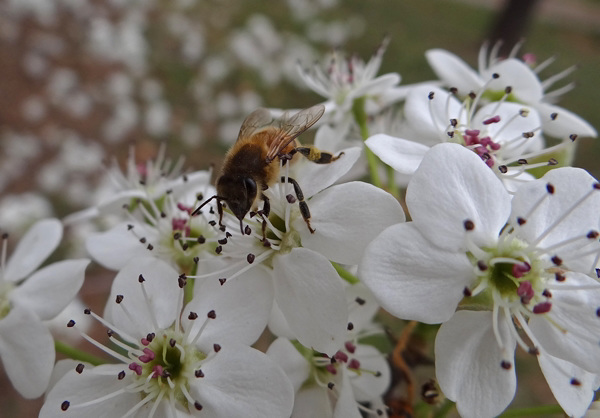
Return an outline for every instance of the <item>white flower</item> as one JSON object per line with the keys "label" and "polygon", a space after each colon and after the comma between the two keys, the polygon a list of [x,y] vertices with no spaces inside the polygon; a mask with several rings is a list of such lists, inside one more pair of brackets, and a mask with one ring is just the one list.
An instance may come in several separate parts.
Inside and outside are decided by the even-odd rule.
{"label": "white flower", "polygon": [[[352,326],[347,333],[345,342],[338,347],[338,351],[331,357],[304,347],[297,342],[281,337],[274,341],[266,353],[281,366],[293,383],[296,393],[292,418],[312,417],[361,418],[361,411],[373,416],[387,416],[385,409],[376,409],[371,406],[383,404],[381,397],[389,386],[391,375],[389,366],[383,354],[372,346],[359,343],[358,339],[374,333],[367,330],[378,307],[369,291],[360,283],[346,288]],[[375,333],[382,333],[377,328]],[[369,404],[371,408],[362,405]]]}
{"label": "white flower", "polygon": [[122,210],[126,220],[116,225],[107,231],[91,234],[86,240],[86,248],[93,259],[107,268],[118,270],[134,257],[143,256],[152,256],[162,259],[183,272],[192,274],[196,270],[199,260],[205,260],[213,256],[220,233],[219,227],[214,219],[214,205],[206,207],[200,215],[190,216],[200,201],[214,193],[214,188],[208,184],[209,176],[207,175],[203,184],[189,185],[179,188],[179,194],[167,192],[162,195],[156,195],[151,200],[134,200],[131,205],[125,205]]}
{"label": "white flower", "polygon": [[[396,90],[396,86],[400,81],[400,75],[396,73],[389,73],[377,77],[377,73],[381,65],[382,59],[389,40],[386,38],[371,59],[366,63],[355,55],[347,59],[341,56],[339,51],[333,50],[325,66],[315,65],[309,69],[298,67],[301,78],[309,88],[327,99],[325,103],[327,113],[336,112],[341,115],[349,113],[355,100],[363,97],[368,98],[375,107],[379,108],[394,102],[403,96],[405,90]],[[340,115],[335,118],[339,121]]]}
{"label": "white flower", "polygon": [[283,168],[281,176],[294,178],[301,187],[311,214],[310,222],[315,232],[311,234],[301,213],[292,185],[279,183],[264,192],[269,199],[271,209],[269,218],[264,219],[259,215],[244,218],[245,233],[241,236],[239,221],[228,213],[223,220],[226,227],[225,237],[217,249],[229,266],[217,272],[188,276],[192,278],[218,277],[224,280],[244,280],[241,276],[251,269],[256,269],[272,280],[277,304],[282,311],[295,337],[301,344],[329,354],[335,353],[345,335],[348,318],[342,282],[330,261],[346,264],[356,264],[362,255],[365,247],[378,233],[391,224],[404,221],[404,216],[401,207],[391,195],[366,183],[354,182],[328,187],[348,171],[360,154],[360,148],[345,149],[345,154],[333,164],[321,165],[301,160],[293,164],[289,176]]}
{"label": "white flower", "polygon": [[498,59],[495,47],[488,58],[488,46],[484,44],[479,53],[479,71],[475,71],[459,57],[443,49],[433,49],[426,52],[426,57],[433,70],[447,86],[457,88],[461,95],[466,95],[473,91],[489,98],[498,99],[503,96],[507,87],[511,88],[510,100],[526,104],[534,108],[540,113],[542,120],[542,126],[544,133],[560,138],[576,135],[593,137],[597,136],[596,130],[584,120],[575,114],[561,107],[552,104],[557,97],[566,91],[570,90],[572,86],[568,85],[549,93],[545,91],[553,84],[573,71],[573,67],[553,76],[542,82],[538,79],[538,73],[551,63],[550,59],[533,70],[526,62],[515,58],[519,44],[507,59]]}
{"label": "white flower", "polygon": [[54,361],[55,355],[53,338],[43,321],[51,319],[60,313],[76,295],[83,283],[85,269],[90,261],[86,259],[56,262],[36,271],[43,262],[57,247],[62,237],[62,226],[57,219],[47,219],[38,222],[24,235],[8,261],[6,259],[7,234],[3,234],[2,253],[0,265],[0,356],[7,374],[17,391],[26,398],[34,398],[42,395],[48,384]]}
{"label": "white flower", "polygon": [[107,171],[107,176],[111,182],[110,187],[99,196],[99,203],[85,210],[71,214],[62,221],[66,224],[71,224],[102,215],[119,213],[124,204],[130,204],[138,200],[148,201],[157,199],[169,192],[178,197],[192,188],[208,184],[211,176],[211,171],[202,171],[186,174],[181,173],[184,161],[183,156],[174,162],[165,157],[166,147],[163,142],[159,149],[158,155],[155,160],[148,160],[144,163],[137,163],[133,146],[130,151],[125,172],[121,171],[117,162],[113,161],[112,167]]}
{"label": "white flower", "polygon": [[[201,411],[201,416],[230,418],[234,416],[261,417],[289,417],[293,403],[293,389],[284,372],[264,354],[248,346],[256,340],[264,328],[270,309],[269,283],[259,276],[221,285],[217,281],[203,283],[199,295],[183,308],[183,288],[187,283],[167,263],[155,258],[133,260],[120,271],[114,281],[104,319],[91,312],[87,312],[109,327],[111,340],[118,350],[103,346],[83,333],[85,338],[114,357],[119,363],[89,367],[81,365],[67,373],[53,386],[40,413],[40,417],[79,417],[83,416],[154,417],[196,416]],[[70,322],[70,326],[77,329],[76,323]]]}
{"label": "white flower", "polygon": [[436,372],[442,390],[457,406],[462,416],[491,416],[499,414],[512,400],[516,386],[513,357],[515,344],[537,356],[550,387],[556,394],[568,386],[573,392],[568,401],[557,395],[557,400],[569,415],[581,415],[593,398],[594,382],[593,375],[600,373],[600,326],[598,316],[600,285],[593,277],[600,253],[597,228],[600,186],[585,170],[567,167],[552,170],[541,179],[525,183],[512,198],[495,176],[482,164],[476,155],[455,144],[441,144],[432,148],[411,180],[407,192],[407,205],[414,222],[392,226],[385,230],[367,249],[359,274],[386,310],[401,318],[430,323],[443,323],[436,340]]}
{"label": "white flower", "polygon": [[540,166],[557,164],[556,158],[535,164],[528,164],[529,159],[538,161],[546,154],[570,147],[572,141],[568,140],[550,148],[544,148],[544,141],[539,132],[541,119],[535,110],[516,103],[506,102],[492,102],[478,109],[476,105],[480,97],[468,98],[462,103],[452,94],[434,86],[421,86],[413,89],[406,99],[405,111],[408,139],[397,138],[384,134],[378,134],[367,139],[366,144],[380,159],[402,174],[412,175],[431,146],[438,143],[451,142],[460,144],[476,153],[503,181],[511,192],[522,182],[534,179],[526,170]]}

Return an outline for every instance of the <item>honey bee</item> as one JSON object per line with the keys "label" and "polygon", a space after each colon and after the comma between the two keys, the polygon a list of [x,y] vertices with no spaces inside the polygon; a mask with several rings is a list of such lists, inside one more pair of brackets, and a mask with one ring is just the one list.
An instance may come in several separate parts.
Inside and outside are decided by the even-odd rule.
{"label": "honey bee", "polygon": [[[211,199],[216,199],[220,218],[219,223],[222,227],[223,201],[240,222],[240,228],[244,234],[242,220],[250,210],[258,210],[259,201],[263,201],[262,215],[268,217],[270,210],[269,198],[263,192],[279,181],[286,182],[286,177],[279,175],[281,165],[293,162],[295,154],[299,153],[311,161],[320,164],[327,164],[338,159],[343,153],[336,155],[321,151],[313,146],[302,146],[296,138],[316,123],[324,113],[325,109],[324,105],[317,105],[291,115],[287,112],[278,120],[273,120],[269,111],[264,108],[259,108],[246,117],[240,129],[237,140],[226,154],[223,166],[216,184],[217,193],[199,206],[191,215],[196,215]],[[310,223],[310,212],[299,185],[293,178],[287,177],[287,182],[292,184],[294,189],[301,213],[311,233],[315,232]],[[263,234],[266,226],[263,222]]]}

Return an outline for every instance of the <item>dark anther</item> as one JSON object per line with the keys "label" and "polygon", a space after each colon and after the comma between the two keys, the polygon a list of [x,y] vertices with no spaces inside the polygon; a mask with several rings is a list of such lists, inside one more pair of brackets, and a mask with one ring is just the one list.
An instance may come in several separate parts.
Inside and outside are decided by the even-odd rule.
{"label": "dark anther", "polygon": [[450,119],[450,122],[451,126],[456,127],[458,124],[458,120],[454,118]]}
{"label": "dark anther", "polygon": [[528,163],[526,159],[519,159],[517,160],[518,164],[523,165],[529,164]]}
{"label": "dark anther", "polygon": [[176,340],[172,338],[169,340],[169,344],[171,348],[175,347],[176,343]]}
{"label": "dark anther", "polygon": [[471,231],[475,229],[475,225],[474,222],[468,219],[466,220],[465,220],[463,224],[466,231]]}
{"label": "dark anther", "polygon": [[222,251],[222,245],[221,247],[220,245],[216,247],[215,250],[216,254],[220,254]]}
{"label": "dark anther", "polygon": [[216,353],[217,353],[221,350],[221,346],[218,344],[213,344],[213,348]]}
{"label": "dark anther", "polygon": [[488,268],[488,266],[485,261],[482,260],[478,260],[477,262],[477,266],[480,271],[486,271]]}
{"label": "dark anther", "polygon": [[546,186],[546,189],[549,194],[554,194],[555,190],[554,186],[551,184],[549,182]]}
{"label": "dark anther", "polygon": [[552,296],[552,294],[548,289],[544,289],[542,293],[543,296],[549,298],[553,297]]}
{"label": "dark anther", "polygon": [[134,228],[134,225],[130,224],[128,224],[127,227],[128,230],[130,230]]}
{"label": "dark anther", "polygon": [[521,217],[517,217],[517,221],[518,225],[522,226],[523,225],[526,223],[526,219]]}
{"label": "dark anther", "polygon": [[215,220],[211,220],[210,222],[209,220],[209,224],[214,227],[216,225],[216,221]]}
{"label": "dark anther", "polygon": [[201,234],[197,239],[197,242],[200,244],[202,244],[206,242],[205,236],[204,238]]}
{"label": "dark anther", "polygon": [[61,406],[61,410],[63,411],[67,411],[70,405],[70,402],[65,400],[66,401],[62,402]]}
{"label": "dark anther", "polygon": [[471,91],[468,95],[471,100],[473,100],[477,97],[476,93]]}
{"label": "dark anther", "polygon": [[506,165],[500,165],[498,168],[499,171],[503,174],[507,173],[508,169]]}
{"label": "dark anther", "polygon": [[117,295],[115,301],[118,304],[120,304],[122,301],[124,297],[123,295]]}
{"label": "dark anther", "polygon": [[222,245],[228,244],[227,243],[227,238],[223,238],[223,239],[218,240],[218,243]]}
{"label": "dark anther", "polygon": [[146,337],[146,339],[148,342],[152,342],[155,337],[155,333],[148,333]]}
{"label": "dark anther", "polygon": [[89,308],[85,308],[87,309],[84,309],[84,314],[89,315],[91,314],[91,310]]}
{"label": "dark anther", "polygon": [[197,319],[198,316],[197,313],[194,312],[190,312],[188,316],[189,321],[190,320],[194,320]]}
{"label": "dark anther", "polygon": [[84,364],[80,363],[76,366],[76,368],[75,369],[78,374],[81,374],[83,372],[84,368]]}
{"label": "dark anther", "polygon": [[250,235],[252,231],[250,227],[247,224],[244,229],[245,236],[246,235]]}
{"label": "dark anther", "polygon": [[511,86],[507,86],[505,89],[505,93],[508,94],[510,94],[512,92],[512,88]]}
{"label": "dark anther", "polygon": [[328,389],[332,390],[334,388],[335,384],[333,382],[329,382],[327,385]]}
{"label": "dark anther", "polygon": [[363,305],[366,303],[365,299],[358,297],[356,297],[355,300],[356,303],[362,306]]}
{"label": "dark anther", "polygon": [[469,297],[473,295],[472,294],[471,290],[467,287],[466,286],[463,290],[463,294],[465,297]]}
{"label": "dark anther", "polygon": [[118,376],[118,380],[122,380],[126,375],[125,370],[124,372],[123,370],[119,372],[117,378]]}
{"label": "dark anther", "polygon": [[536,347],[531,347],[528,349],[528,353],[532,355],[538,356],[540,353],[539,349]]}
{"label": "dark anther", "polygon": [[351,331],[352,329],[353,331],[354,326],[352,322],[348,322],[347,327],[347,329]]}
{"label": "dark anther", "polygon": [[493,73],[492,76],[493,79],[497,79],[501,76],[497,73]]}
{"label": "dark anther", "polygon": [[197,264],[199,261],[199,257],[197,256],[193,258],[193,262]]}
{"label": "dark anther", "polygon": [[195,401],[194,404],[195,409],[199,411],[203,409],[203,406],[197,401]]}
{"label": "dark anther", "polygon": [[511,363],[508,361],[503,360],[500,364],[502,368],[506,370],[510,370],[512,367],[512,363]]}
{"label": "dark anther", "polygon": [[563,262],[561,258],[557,256],[553,256],[551,259],[552,262],[557,266],[563,265],[562,264]]}
{"label": "dark anther", "polygon": [[458,93],[458,89],[455,87],[451,87],[449,90],[451,94],[457,95],[456,94]]}
{"label": "dark anther", "polygon": [[556,120],[556,119],[558,115],[555,111],[554,113],[551,113],[550,116],[551,120],[554,120],[552,121]]}
{"label": "dark anther", "polygon": [[225,278],[221,278],[217,279],[219,280],[221,286],[224,285],[227,279]]}
{"label": "dark anther", "polygon": [[550,158],[548,161],[548,165],[551,166],[553,166],[558,164],[558,161],[554,158]]}
{"label": "dark anther", "polygon": [[139,241],[140,243],[145,244],[147,241],[145,237],[143,237],[139,239]]}
{"label": "dark anther", "polygon": [[291,194],[287,194],[289,195],[286,195],[286,199],[289,204],[292,204],[296,202],[296,198]]}
{"label": "dark anther", "polygon": [[247,255],[247,261],[250,265],[251,264],[253,263],[255,259],[255,255],[250,253],[250,254]]}
{"label": "dark anther", "polygon": [[433,99],[435,95],[433,91],[431,92],[429,92],[428,97],[429,100],[432,100]]}
{"label": "dark anther", "polygon": [[141,273],[138,277],[138,279],[139,283],[143,283],[145,280],[145,279]]}
{"label": "dark anther", "polygon": [[570,384],[573,386],[581,386],[581,381],[577,380],[579,379],[573,378],[570,380]]}
{"label": "dark anther", "polygon": [[571,134],[569,137],[572,142],[573,142],[579,137],[575,134]]}
{"label": "dark anther", "polygon": [[589,239],[595,239],[599,236],[599,232],[594,230],[590,230],[592,231],[588,232],[587,237]]}
{"label": "dark anther", "polygon": [[154,248],[152,244],[148,244],[147,249],[149,250],[153,250],[153,248]]}
{"label": "dark anther", "polygon": [[174,241],[175,240],[179,240],[181,238],[181,234],[180,232],[176,232],[173,236]]}

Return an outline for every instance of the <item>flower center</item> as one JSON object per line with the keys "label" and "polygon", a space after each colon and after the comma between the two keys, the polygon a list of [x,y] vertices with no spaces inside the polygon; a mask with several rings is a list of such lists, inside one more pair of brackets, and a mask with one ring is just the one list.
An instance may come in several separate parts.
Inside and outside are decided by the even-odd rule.
{"label": "flower center", "polygon": [[181,332],[172,330],[165,330],[158,338],[152,333],[141,340],[143,354],[137,355],[137,360],[129,364],[129,368],[137,375],[137,380],[141,386],[140,390],[147,394],[156,395],[163,391],[171,392],[176,400],[186,407],[188,402],[184,392],[189,390],[189,380],[194,379],[195,373],[199,370],[200,362],[206,358],[206,354],[183,342],[185,338]]}

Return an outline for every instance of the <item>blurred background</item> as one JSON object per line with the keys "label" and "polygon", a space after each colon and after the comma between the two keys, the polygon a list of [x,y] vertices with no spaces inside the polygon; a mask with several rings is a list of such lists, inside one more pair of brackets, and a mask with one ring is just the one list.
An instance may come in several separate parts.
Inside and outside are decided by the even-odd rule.
{"label": "blurred background", "polygon": [[[91,204],[107,163],[114,159],[122,166],[133,143],[138,161],[154,158],[161,143],[166,143],[167,153],[175,159],[184,154],[186,172],[219,164],[228,146],[235,140],[242,119],[257,107],[306,108],[323,100],[304,86],[295,67],[299,61],[307,68],[335,47],[368,60],[386,35],[391,39],[379,73],[399,72],[403,85],[435,78],[423,55],[430,48],[447,48],[475,67],[479,48],[485,39],[505,39],[507,47],[524,38],[521,53],[535,53],[539,62],[556,55],[556,60],[542,75],[542,80],[575,64],[579,67],[564,83],[575,81],[578,86],[562,98],[560,105],[580,115],[598,129],[600,125],[598,102],[600,98],[600,0],[289,0],[274,2],[227,0],[0,0],[0,230],[19,235],[33,220],[50,216],[62,217]],[[0,417],[36,417],[42,400],[24,401],[0,376]],[[555,403],[535,365],[517,368],[534,386],[521,383],[515,405]],[[600,142],[592,139],[580,140],[575,165],[588,169],[596,178],[600,178]],[[110,280],[86,280],[83,296],[86,303],[101,310],[104,299],[97,297],[109,287]]]}

